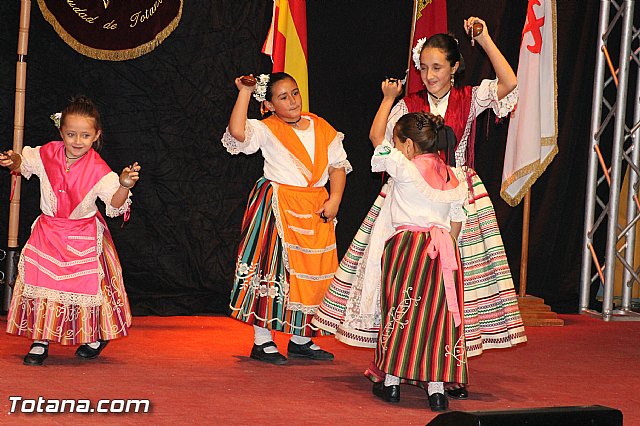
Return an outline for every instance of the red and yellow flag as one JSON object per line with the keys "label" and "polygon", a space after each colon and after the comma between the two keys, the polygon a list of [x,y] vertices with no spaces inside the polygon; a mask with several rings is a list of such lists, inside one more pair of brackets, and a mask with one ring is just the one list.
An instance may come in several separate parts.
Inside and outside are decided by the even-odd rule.
{"label": "red and yellow flag", "polygon": [[303,111],[309,111],[308,75],[307,62],[308,58],[307,45],[306,0],[274,0],[273,18],[270,31],[262,51],[271,57],[273,62],[272,72],[279,72],[283,71],[289,74],[296,80],[302,96],[303,106]]}
{"label": "red and yellow flag", "polygon": [[446,0],[414,0],[414,10],[412,24],[412,34],[409,55],[409,63],[406,87],[406,93],[409,94],[422,90],[424,86],[421,80],[419,71],[415,67],[412,57],[412,51],[419,39],[423,38],[427,38],[434,34],[447,32],[447,5]]}

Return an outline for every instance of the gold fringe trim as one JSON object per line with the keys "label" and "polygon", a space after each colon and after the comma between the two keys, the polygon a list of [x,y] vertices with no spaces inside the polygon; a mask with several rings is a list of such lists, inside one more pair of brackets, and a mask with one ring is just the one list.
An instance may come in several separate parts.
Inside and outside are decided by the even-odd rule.
{"label": "gold fringe trim", "polygon": [[153,40],[131,49],[115,50],[108,50],[92,48],[80,42],[73,37],[60,25],[55,17],[50,11],[46,5],[44,0],[38,0],[38,4],[45,19],[52,26],[56,32],[69,46],[82,55],[95,59],[113,61],[122,61],[136,58],[152,51],[164,41],[177,27],[181,19],[183,6],[183,0],[179,0],[180,4],[179,10],[177,15],[170,23],[167,27],[156,35]]}
{"label": "gold fringe trim", "polygon": [[[544,172],[559,151],[557,144],[558,130],[558,117],[557,100],[558,96],[557,75],[557,23],[556,0],[551,0],[552,6],[552,30],[554,45],[553,54],[554,76],[554,123],[556,132],[554,136],[541,139],[541,146],[553,146],[552,150],[542,162],[538,161],[525,166],[517,171],[505,181],[501,185],[501,189],[500,194],[504,201],[508,203],[511,207],[517,206],[536,181]],[[529,174],[533,175],[523,184],[521,189],[513,197],[506,192],[508,188],[513,182],[524,177]]]}

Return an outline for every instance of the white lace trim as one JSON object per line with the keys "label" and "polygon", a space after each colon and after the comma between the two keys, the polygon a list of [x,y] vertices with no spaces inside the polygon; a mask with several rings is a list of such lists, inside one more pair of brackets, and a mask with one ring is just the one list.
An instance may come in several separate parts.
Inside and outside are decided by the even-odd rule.
{"label": "white lace trim", "polygon": [[309,219],[313,217],[312,214],[301,214],[288,209],[284,211],[285,212],[295,217],[300,218]]}
{"label": "white lace trim", "polygon": [[96,295],[86,295],[61,291],[40,287],[33,286],[25,283],[23,288],[22,297],[33,299],[38,299],[40,298],[66,305],[75,305],[84,307],[93,306],[98,306],[102,305],[104,298],[101,292]]}
{"label": "white lace trim", "polygon": [[506,116],[513,111],[518,101],[519,95],[519,90],[517,86],[502,99],[498,100],[497,90],[498,90],[497,83],[498,85],[498,79],[491,81],[489,85],[490,91],[490,95],[492,102],[492,109],[496,116],[501,118]]}
{"label": "white lace trim", "polygon": [[290,273],[291,275],[303,280],[314,281],[321,281],[329,279],[333,279],[334,273],[319,275],[315,275],[299,273],[292,269],[291,268]]}
{"label": "white lace trim", "polygon": [[94,237],[88,236],[67,236],[68,239],[75,240],[88,240],[93,241],[94,239]]}
{"label": "white lace trim", "polygon": [[308,229],[297,227],[291,225],[287,225],[288,228],[297,233],[305,235],[314,235],[315,233],[313,229]]}
{"label": "white lace trim", "polygon": [[315,249],[311,248],[305,248],[298,245],[293,244],[289,244],[286,246],[290,249],[288,250],[293,250],[307,254],[320,254],[332,251],[336,249],[336,244],[333,244],[324,248],[319,248]]}
{"label": "white lace trim", "polygon": [[[35,260],[25,256],[25,261],[30,264],[34,265],[39,271],[48,276],[55,281],[60,281],[95,274],[99,273],[97,269],[91,269],[77,272],[70,274],[62,275],[58,275],[46,268],[41,265]],[[70,262],[68,263],[84,264],[94,260],[92,259],[83,260],[83,261]]]}
{"label": "white lace trim", "polygon": [[115,217],[120,216],[124,214],[129,211],[130,211],[130,207],[132,203],[130,196],[131,192],[129,191],[128,197],[125,201],[121,207],[117,208],[113,207],[110,203],[106,203],[105,214],[109,217]]}
{"label": "white lace trim", "polygon": [[95,245],[92,247],[82,251],[80,251],[69,245],[66,246],[66,247],[68,251],[78,256],[83,257],[96,250]]}
{"label": "white lace trim", "polygon": [[458,201],[464,201],[467,197],[467,193],[468,189],[466,180],[460,168],[452,168],[459,182],[458,186],[449,190],[439,190],[431,187],[424,179],[415,165],[408,170],[411,175],[412,181],[420,192],[431,200],[437,202],[446,203],[450,203]]}
{"label": "white lace trim", "polygon": [[[63,262],[41,251],[31,244],[27,243],[24,248],[28,248],[39,256],[49,261],[57,266],[62,268],[66,267],[79,265],[88,263],[96,261],[95,257],[91,258],[74,260],[75,261]],[[45,268],[41,269],[39,265],[37,265],[36,261],[27,256],[25,256],[31,264],[35,265],[44,272],[44,271],[48,271],[47,275],[54,279],[58,280],[53,273]],[[78,251],[67,245],[67,249],[74,249],[69,251],[77,252]],[[91,247],[93,248],[88,249],[89,252],[94,251],[96,247]],[[70,277],[67,275],[63,275],[61,279],[67,279],[63,277]]]}
{"label": "white lace trim", "polygon": [[226,129],[221,140],[222,143],[225,148],[230,154],[235,155],[242,153],[244,148],[249,145],[250,141],[253,137],[254,133],[252,127],[245,123],[245,141],[243,142],[238,140],[232,136],[230,132],[228,126]]}
{"label": "white lace trim", "polygon": [[301,303],[297,302],[291,302],[287,304],[286,310],[288,310],[296,312],[303,312],[304,314],[311,315],[315,314],[319,306],[320,305],[305,305]]}
{"label": "white lace trim", "polygon": [[348,160],[343,160],[331,165],[330,166],[335,169],[343,168],[345,169],[345,173],[348,174],[353,171],[353,168],[351,164]]}

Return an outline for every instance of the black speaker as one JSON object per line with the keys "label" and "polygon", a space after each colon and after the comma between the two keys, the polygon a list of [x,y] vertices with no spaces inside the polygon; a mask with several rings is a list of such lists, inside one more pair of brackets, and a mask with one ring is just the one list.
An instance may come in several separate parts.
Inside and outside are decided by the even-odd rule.
{"label": "black speaker", "polygon": [[623,420],[622,411],[602,406],[594,405],[592,406],[550,407],[542,408],[497,411],[484,411],[468,412],[454,411],[441,414],[428,423],[428,426],[519,426],[523,425],[532,426],[623,426]]}

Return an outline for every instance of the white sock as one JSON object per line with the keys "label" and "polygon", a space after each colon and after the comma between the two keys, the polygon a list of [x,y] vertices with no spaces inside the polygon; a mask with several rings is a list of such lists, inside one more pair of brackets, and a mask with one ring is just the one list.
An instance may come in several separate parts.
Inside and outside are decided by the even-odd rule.
{"label": "white sock", "polygon": [[428,384],[427,391],[428,395],[432,395],[435,393],[440,393],[444,394],[444,382],[428,382]]}
{"label": "white sock", "polygon": [[[302,336],[292,335],[290,340],[295,344],[299,345],[303,345],[306,344],[311,341],[311,338]],[[310,346],[310,349],[315,350],[319,350],[320,348],[319,346],[314,343]]]}
{"label": "white sock", "polygon": [[[44,354],[45,350],[45,348],[39,346],[31,349],[28,353],[36,355],[40,355]],[[48,341],[38,340],[34,340],[34,343],[38,343],[44,345],[48,347]]]}
{"label": "white sock", "polygon": [[91,347],[93,349],[98,349],[100,345],[100,342],[96,341],[97,342],[92,342],[87,344],[87,346]]}
{"label": "white sock", "polygon": [[[268,342],[273,342],[273,337],[271,331],[266,328],[253,325],[254,331],[254,344],[258,346],[262,345]],[[278,351],[275,346],[270,346],[263,349],[264,353],[277,353]]]}
{"label": "white sock", "polygon": [[397,385],[400,385],[400,378],[396,376],[394,376],[390,374],[386,374],[384,384],[385,387]]}

